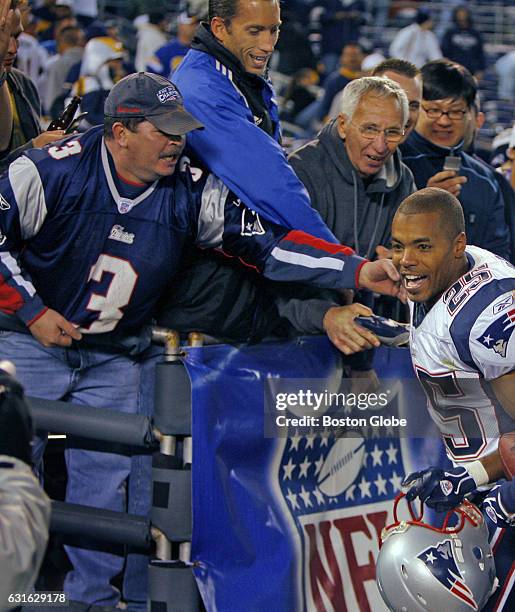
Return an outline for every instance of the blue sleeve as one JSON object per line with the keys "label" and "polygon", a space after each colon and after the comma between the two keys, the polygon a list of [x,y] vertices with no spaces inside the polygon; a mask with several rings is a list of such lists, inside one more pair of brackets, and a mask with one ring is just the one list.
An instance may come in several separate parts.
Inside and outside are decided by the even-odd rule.
{"label": "blue sleeve", "polygon": [[354,254],[353,249],[324,241],[304,232],[297,230],[288,231],[283,227],[260,219],[259,215],[244,206],[229,199],[226,206],[222,248],[231,254],[237,256],[244,265],[249,265],[260,272],[268,279],[273,281],[302,283],[325,289],[357,289],[359,272],[366,260]]}
{"label": "blue sleeve", "polygon": [[190,66],[192,62],[187,56],[173,75],[173,79],[184,96],[186,108],[205,125],[205,129],[188,134],[188,144],[209,168],[242,200],[248,203],[250,207],[276,223],[292,228],[303,230],[334,243],[338,242],[322,220],[317,211],[312,208],[307,192],[287,161],[284,151],[278,143],[253,123],[251,111],[246,105],[244,99],[230,80],[213,66]]}
{"label": "blue sleeve", "polygon": [[21,254],[24,242],[34,236],[43,222],[47,212],[43,186],[35,165],[25,155],[11,164],[8,173],[4,173],[0,178],[0,204],[2,212],[0,216],[0,311],[9,314],[16,314],[28,325],[35,321],[45,310],[45,306],[37,293],[30,276],[21,263]]}
{"label": "blue sleeve", "polygon": [[201,247],[218,249],[227,256],[237,258],[242,264],[252,268],[270,280],[286,282],[299,282],[326,289],[357,288],[359,272],[366,260],[354,254],[352,249],[322,240],[299,230],[291,230],[260,217],[258,213],[248,208],[213,174],[205,175],[192,182],[184,171],[184,179],[189,182],[189,192],[195,204],[196,218],[193,222],[196,227],[196,243]]}

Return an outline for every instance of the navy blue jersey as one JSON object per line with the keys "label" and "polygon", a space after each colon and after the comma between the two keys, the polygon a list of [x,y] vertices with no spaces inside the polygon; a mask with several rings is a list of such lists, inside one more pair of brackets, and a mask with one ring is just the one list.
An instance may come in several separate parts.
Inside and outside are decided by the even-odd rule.
{"label": "navy blue jersey", "polygon": [[246,207],[216,178],[183,156],[174,175],[156,181],[135,199],[120,197],[112,175],[102,129],[98,127],[44,149],[33,149],[18,159],[0,179],[0,311],[17,314],[28,326],[48,308],[56,310],[86,333],[102,333],[114,330],[134,330],[149,320],[160,294],[179,269],[181,258],[187,244],[218,248],[254,267],[272,280],[303,281],[322,287],[354,287],[362,260],[348,248],[318,240],[302,232],[292,231],[265,221]]}
{"label": "navy blue jersey", "polygon": [[189,46],[181,44],[177,39],[173,39],[158,49],[147,65],[147,69],[148,71],[157,73],[167,78],[173,73],[189,50]]}

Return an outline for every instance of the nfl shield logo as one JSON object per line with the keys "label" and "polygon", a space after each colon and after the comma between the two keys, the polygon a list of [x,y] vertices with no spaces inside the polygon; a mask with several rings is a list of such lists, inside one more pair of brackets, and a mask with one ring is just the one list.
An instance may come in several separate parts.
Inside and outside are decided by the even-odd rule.
{"label": "nfl shield logo", "polygon": [[118,204],[118,209],[121,214],[125,214],[129,212],[131,210],[133,203],[131,200],[121,199],[120,200]]}
{"label": "nfl shield logo", "polygon": [[440,482],[440,486],[445,496],[446,495],[447,496],[452,493],[453,489],[453,487],[452,483],[448,480],[443,480]]}

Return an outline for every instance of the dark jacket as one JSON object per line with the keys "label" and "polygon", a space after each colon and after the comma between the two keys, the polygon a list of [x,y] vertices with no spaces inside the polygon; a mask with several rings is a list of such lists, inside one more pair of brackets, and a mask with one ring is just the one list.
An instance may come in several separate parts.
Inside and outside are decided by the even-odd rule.
{"label": "dark jacket", "polygon": [[[320,18],[321,48],[322,54],[330,53],[339,54],[344,46],[349,42],[354,42],[358,40],[360,36],[360,25],[365,22],[364,15],[366,10],[365,3],[361,0],[345,3],[340,0],[324,0],[316,4],[323,9]],[[338,13],[347,15],[341,19],[336,18]]]}
{"label": "dark jacket", "polygon": [[260,276],[249,269],[244,269],[239,263],[209,251],[194,249],[184,264],[182,272],[163,297],[159,306],[156,319],[158,324],[184,333],[196,331],[230,342],[256,341],[273,333],[279,325],[279,317],[272,295],[267,288],[267,284]]}
{"label": "dark jacket", "polygon": [[484,70],[486,66],[481,35],[478,31],[472,28],[463,29],[457,26],[455,26],[446,31],[442,40],[441,47],[442,52],[445,57],[453,61],[461,64],[470,70],[473,74]]}
{"label": "dark jacket", "polygon": [[412,170],[417,188],[425,188],[430,177],[443,170],[446,155],[453,155],[461,157],[461,167],[459,174],[467,177],[467,182],[463,185],[459,198],[464,211],[468,244],[476,245],[510,260],[509,232],[505,219],[505,204],[493,171],[484,164],[476,160],[462,150],[462,143],[451,149],[435,145],[414,131],[401,146],[403,160]]}
{"label": "dark jacket", "polygon": [[[515,192],[507,178],[501,173],[494,170],[493,175],[500,189],[505,205],[505,220],[510,232],[510,241],[511,263],[515,265]],[[490,170],[491,166],[474,152],[469,150],[469,154],[473,155],[473,158],[484,165]]]}
{"label": "dark jacket", "polygon": [[7,75],[7,82],[14,98],[20,122],[21,129],[26,139],[26,144],[13,150],[11,143],[5,151],[0,152],[0,172],[6,170],[9,164],[26,150],[33,147],[32,140],[39,135],[42,131],[40,124],[41,105],[39,96],[35,86],[31,79],[19,70],[13,68]]}
{"label": "dark jacket", "polygon": [[505,205],[505,220],[510,232],[510,251],[511,255],[510,262],[515,265],[515,192],[507,178],[498,172],[494,171],[493,175],[499,186]]}

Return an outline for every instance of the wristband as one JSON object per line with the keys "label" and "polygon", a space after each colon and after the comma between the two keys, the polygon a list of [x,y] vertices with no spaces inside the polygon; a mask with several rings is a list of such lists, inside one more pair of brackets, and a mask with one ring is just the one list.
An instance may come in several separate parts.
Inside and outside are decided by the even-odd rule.
{"label": "wristband", "polygon": [[473,461],[473,462],[465,466],[467,471],[476,483],[476,487],[480,487],[485,485],[489,482],[489,478],[488,474],[483,465],[480,461]]}

